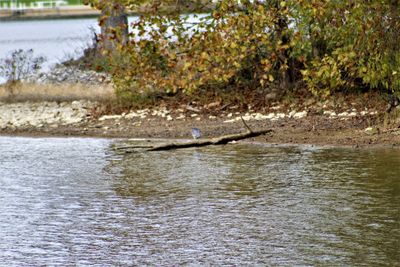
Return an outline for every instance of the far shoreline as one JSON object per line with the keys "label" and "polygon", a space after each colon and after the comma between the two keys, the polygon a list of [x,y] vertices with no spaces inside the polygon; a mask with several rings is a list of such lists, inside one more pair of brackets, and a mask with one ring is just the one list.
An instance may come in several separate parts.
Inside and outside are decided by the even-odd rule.
{"label": "far shoreline", "polygon": [[[39,9],[28,9],[14,11],[10,9],[8,10],[4,9],[0,11],[0,22],[30,21],[51,20],[74,19],[94,18],[98,19],[101,14],[102,13],[98,10],[89,6],[84,5],[80,6],[64,6],[51,8]],[[142,10],[138,9],[139,10],[128,11],[127,14],[128,17],[140,16]],[[207,12],[206,11],[199,11],[195,12],[183,11],[182,14],[190,14],[194,13],[201,14]]]}
{"label": "far shoreline", "polygon": [[40,20],[68,19],[91,18],[97,18],[100,14],[99,10],[94,9],[88,6],[62,6],[60,7],[49,8],[39,9],[29,9],[29,8],[22,10],[0,10],[0,21],[4,22],[11,21],[17,21]]}

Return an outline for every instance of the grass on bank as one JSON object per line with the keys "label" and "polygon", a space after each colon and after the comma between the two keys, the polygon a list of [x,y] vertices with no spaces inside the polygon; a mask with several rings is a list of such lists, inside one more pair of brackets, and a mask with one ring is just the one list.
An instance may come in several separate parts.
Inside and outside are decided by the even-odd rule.
{"label": "grass on bank", "polygon": [[64,101],[85,100],[98,101],[100,102],[111,101],[115,99],[115,94],[112,85],[105,84],[100,86],[96,85],[70,84],[62,84],[58,85],[52,84],[44,84],[22,83],[15,85],[11,92],[10,89],[7,85],[0,85],[0,102],[22,102],[29,101],[33,102],[50,101],[57,101],[61,102]]}

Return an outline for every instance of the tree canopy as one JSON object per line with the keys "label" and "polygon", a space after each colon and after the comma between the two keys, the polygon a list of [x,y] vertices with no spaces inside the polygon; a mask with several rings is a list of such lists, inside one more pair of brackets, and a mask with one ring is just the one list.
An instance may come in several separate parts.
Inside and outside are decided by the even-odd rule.
{"label": "tree canopy", "polygon": [[[147,3],[147,9],[132,23],[127,40],[120,43],[115,52],[109,56],[114,81],[120,95],[125,97],[146,91],[176,92],[181,91],[189,93],[199,90],[208,90],[218,88],[248,88],[253,89],[271,87],[283,89],[292,88],[300,83],[316,94],[328,94],[338,90],[360,88],[385,90],[400,94],[400,3],[396,0],[364,1],[290,0],[253,1],[247,0],[237,1],[231,0],[213,1],[133,1],[90,0],[92,5],[104,10],[105,6],[122,6],[129,11]],[[182,11],[184,5],[198,10],[206,7],[212,7],[211,11],[206,13],[185,15]]]}

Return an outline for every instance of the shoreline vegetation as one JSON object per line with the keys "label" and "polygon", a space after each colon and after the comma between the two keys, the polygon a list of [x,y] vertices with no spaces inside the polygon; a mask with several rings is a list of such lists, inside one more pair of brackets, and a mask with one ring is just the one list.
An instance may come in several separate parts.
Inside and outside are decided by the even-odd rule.
{"label": "shoreline vegetation", "polygon": [[190,128],[195,127],[200,128],[205,139],[231,134],[236,134],[246,131],[241,120],[242,117],[253,130],[272,129],[271,133],[254,138],[250,138],[244,141],[276,145],[293,145],[342,146],[358,148],[367,147],[400,147],[400,128],[397,127],[398,117],[393,114],[389,115],[385,113],[386,101],[377,93],[355,94],[338,94],[331,98],[322,100],[311,95],[305,96],[287,96],[273,102],[270,106],[259,109],[251,106],[241,106],[238,101],[231,104],[222,101],[182,96],[179,100],[175,97],[168,99],[164,99],[157,104],[145,103],[140,106],[129,108],[120,106],[110,85],[64,84],[31,84],[23,83],[11,98],[2,85],[0,89],[0,135],[44,137],[57,136],[163,139],[191,139]]}
{"label": "shoreline vegetation", "polygon": [[[190,22],[191,33],[187,34],[187,22],[177,14],[152,13],[142,16],[132,26],[132,31],[128,32],[121,6],[107,6],[103,10],[115,15],[103,17],[100,23],[102,31],[93,49],[86,50],[83,58],[64,63],[66,67],[103,72],[109,77],[90,84],[85,80],[72,83],[67,79],[57,82],[40,78],[43,82],[32,83],[15,80],[0,87],[0,135],[58,136],[82,136],[128,138],[189,139],[191,127],[201,128],[204,138],[212,138],[244,132],[243,121],[254,131],[270,129],[269,133],[247,140],[272,144],[301,144],[367,147],[379,146],[396,147],[400,145],[399,72],[400,60],[398,34],[399,22],[394,20],[379,21],[373,17],[366,17],[363,12],[377,12],[390,18],[399,7],[394,5],[389,7],[377,3],[350,5],[345,1],[339,1],[336,6],[320,3],[316,6],[309,1],[274,1],[270,3],[245,1],[238,8],[233,1],[223,0],[210,15],[209,19]],[[289,22],[296,18],[296,28],[289,27]],[[169,31],[178,36],[177,40],[171,41]],[[345,17],[340,22],[336,18],[341,14]],[[161,6],[152,6],[156,12]],[[368,31],[363,27],[367,23],[369,27]],[[156,24],[156,29],[147,27]]]}

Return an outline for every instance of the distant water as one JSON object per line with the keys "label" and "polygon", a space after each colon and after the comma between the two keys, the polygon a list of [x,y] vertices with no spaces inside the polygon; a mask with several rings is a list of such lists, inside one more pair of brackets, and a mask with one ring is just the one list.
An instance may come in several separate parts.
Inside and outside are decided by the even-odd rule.
{"label": "distant water", "polygon": [[400,259],[400,151],[392,149],[373,150],[325,149],[306,147],[278,148],[259,145],[232,145],[162,152],[140,152],[124,156],[115,154],[110,146],[116,141],[84,138],[22,138],[0,137],[0,266],[7,266],[271,266],[398,266]]}
{"label": "distant water", "polygon": [[97,21],[94,17],[90,19],[72,19],[50,20],[14,21],[5,22],[5,21],[0,22],[0,58],[2,58],[12,51],[18,49],[25,49],[23,50],[33,49],[37,56],[45,56],[48,61],[45,67],[48,67],[63,60],[78,56],[82,54],[83,49],[87,47],[93,36],[92,29],[98,31]]}
{"label": "distant water", "polygon": [[[79,57],[83,52],[84,49],[90,45],[94,36],[92,32],[98,32],[100,31],[96,17],[86,19],[68,19],[46,20],[14,21],[0,21],[0,58],[3,58],[12,51],[19,49],[25,49],[23,50],[33,49],[37,56],[45,56],[48,60],[44,68],[48,68],[56,63],[59,63],[67,59]],[[189,14],[189,21],[194,22],[200,20]],[[130,24],[138,18],[132,15],[129,19]],[[205,15],[199,15],[201,18]]]}

